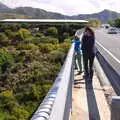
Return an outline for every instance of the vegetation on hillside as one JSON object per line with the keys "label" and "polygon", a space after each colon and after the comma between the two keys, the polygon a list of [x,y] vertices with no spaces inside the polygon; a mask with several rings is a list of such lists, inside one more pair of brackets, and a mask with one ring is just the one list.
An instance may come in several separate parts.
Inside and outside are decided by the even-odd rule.
{"label": "vegetation on hillside", "polygon": [[30,119],[31,116],[43,99],[50,88],[56,77],[64,61],[70,45],[70,40],[71,40],[75,30],[82,27],[81,26],[81,25],[72,24],[68,25],[58,24],[31,24],[5,23],[1,23],[0,26],[0,120],[25,120]]}
{"label": "vegetation on hillside", "polygon": [[0,12],[0,19],[29,19],[34,17],[22,14],[19,13],[19,14],[12,12],[14,13],[4,12]]}

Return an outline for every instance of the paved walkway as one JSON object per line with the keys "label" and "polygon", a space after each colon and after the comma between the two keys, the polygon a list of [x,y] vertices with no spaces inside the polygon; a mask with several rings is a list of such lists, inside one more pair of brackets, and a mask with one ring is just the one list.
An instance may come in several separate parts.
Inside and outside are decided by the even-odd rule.
{"label": "paved walkway", "polygon": [[93,83],[91,86],[89,83],[85,82],[85,81],[82,77],[82,75],[75,75],[75,79],[73,91],[72,104],[72,113],[71,120],[110,120],[110,110],[105,97],[103,89],[101,86],[99,81],[95,74],[94,75],[93,79]]}

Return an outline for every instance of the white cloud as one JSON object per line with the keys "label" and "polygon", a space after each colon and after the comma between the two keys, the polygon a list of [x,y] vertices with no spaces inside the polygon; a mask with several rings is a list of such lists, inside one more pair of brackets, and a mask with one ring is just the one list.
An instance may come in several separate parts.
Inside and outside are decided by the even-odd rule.
{"label": "white cloud", "polygon": [[63,9],[67,14],[71,15],[75,14],[73,15],[77,14],[88,13],[94,12],[99,10],[96,10],[96,7],[90,2],[83,0],[71,0],[73,1],[67,0],[62,0],[58,1],[56,0],[52,0],[52,3],[50,4],[58,6],[62,8],[63,8]]}
{"label": "white cloud", "polygon": [[0,0],[3,3],[7,5],[12,8],[17,7],[24,6],[22,7],[27,6],[28,6],[36,8],[40,8],[48,11],[57,12],[64,14],[71,15],[82,14],[86,14],[98,12],[104,9],[109,9],[115,11],[120,12],[120,8],[119,3],[120,5],[120,0]]}

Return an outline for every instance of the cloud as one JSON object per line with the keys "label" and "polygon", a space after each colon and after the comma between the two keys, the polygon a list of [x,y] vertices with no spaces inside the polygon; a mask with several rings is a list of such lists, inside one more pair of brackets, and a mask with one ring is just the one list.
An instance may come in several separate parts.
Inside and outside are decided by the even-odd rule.
{"label": "cloud", "polygon": [[87,13],[85,14],[96,12],[94,11],[98,11],[100,10],[96,8],[94,4],[91,3],[93,2],[90,2],[86,0],[87,1],[83,0],[52,0],[51,3],[53,5],[57,7],[59,7],[63,9],[64,13],[68,14],[69,15],[82,14],[82,13],[84,14]]}

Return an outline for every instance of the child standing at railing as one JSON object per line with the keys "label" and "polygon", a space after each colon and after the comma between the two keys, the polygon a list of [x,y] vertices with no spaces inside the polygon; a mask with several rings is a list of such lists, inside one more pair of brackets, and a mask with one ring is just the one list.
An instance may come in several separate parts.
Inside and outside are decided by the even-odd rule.
{"label": "child standing at railing", "polygon": [[72,43],[76,44],[75,45],[74,47],[75,53],[75,66],[78,70],[78,74],[81,74],[82,73],[82,69],[81,58],[81,52],[80,45],[81,43],[78,37],[76,35],[73,41],[72,39]]}

